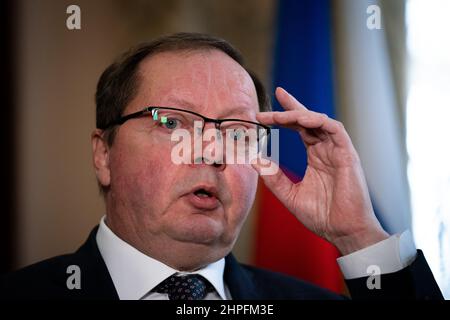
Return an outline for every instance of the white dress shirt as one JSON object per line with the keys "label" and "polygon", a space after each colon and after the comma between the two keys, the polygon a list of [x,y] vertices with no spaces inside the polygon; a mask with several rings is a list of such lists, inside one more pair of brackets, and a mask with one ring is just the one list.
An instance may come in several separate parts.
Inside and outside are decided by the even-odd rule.
{"label": "white dress shirt", "polygon": [[[174,273],[182,275],[191,273],[178,271],[142,253],[115,235],[106,224],[104,215],[101,220],[96,237],[97,245],[111,277],[120,300],[168,300],[168,295],[150,291]],[[416,251],[410,232],[406,231],[400,235],[394,235],[387,239],[368,247],[337,259],[339,265],[346,280],[370,275],[367,270],[368,266],[375,265],[380,268],[381,274],[395,272],[409,265],[415,259]],[[233,299],[223,279],[225,263],[225,259],[223,258],[199,270],[192,272],[203,276],[212,284],[216,291],[209,294],[204,298],[208,300]]]}
{"label": "white dress shirt", "polygon": [[[167,278],[175,273],[182,275],[191,273],[178,271],[150,257],[139,251],[115,235],[105,223],[105,217],[103,217],[100,222],[99,228],[96,237],[97,245],[111,277],[119,297],[122,300],[168,300],[168,295],[150,291]],[[209,281],[214,287],[216,292],[208,293],[205,299],[211,300],[230,299],[231,297],[224,283],[223,278],[225,263],[224,257],[202,269],[192,272],[201,275]]]}
{"label": "white dress shirt", "polygon": [[417,250],[413,241],[411,233],[407,230],[400,234],[396,234],[384,240],[370,246],[337,259],[339,265],[345,279],[351,279],[370,276],[371,274],[369,267],[376,266],[379,270],[380,274],[386,274],[396,272],[410,265],[415,259]]}

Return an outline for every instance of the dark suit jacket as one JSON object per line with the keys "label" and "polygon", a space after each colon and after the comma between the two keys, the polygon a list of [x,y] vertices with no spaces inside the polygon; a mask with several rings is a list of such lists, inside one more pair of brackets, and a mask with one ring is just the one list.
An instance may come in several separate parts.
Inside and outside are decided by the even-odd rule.
{"label": "dark suit jacket", "polygon": [[[75,253],[56,257],[40,262],[4,276],[0,279],[0,298],[6,299],[118,299],[118,295],[96,243],[97,226],[91,233],[88,239]],[[297,279],[273,272],[241,264],[237,262],[233,255],[229,254],[225,259],[224,279],[234,300],[235,299],[345,299],[345,297]],[[437,285],[421,251],[419,249],[416,260],[408,267],[398,272],[381,276],[381,289],[368,290],[366,284],[366,278],[356,279],[347,281],[347,285],[353,299],[444,299]],[[76,265],[80,267],[81,273],[81,289],[68,289],[66,282],[69,276],[66,269],[71,265]]]}

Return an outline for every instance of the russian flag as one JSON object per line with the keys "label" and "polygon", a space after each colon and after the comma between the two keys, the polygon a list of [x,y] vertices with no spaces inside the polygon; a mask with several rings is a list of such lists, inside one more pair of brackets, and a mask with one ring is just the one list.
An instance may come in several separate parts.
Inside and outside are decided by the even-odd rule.
{"label": "russian flag", "polygon": [[[279,0],[276,40],[275,59],[273,73],[273,90],[278,86],[285,88],[309,109],[327,114],[331,117],[335,118],[334,103],[331,46],[331,23],[330,4],[328,0],[289,1]],[[254,263],[257,265],[297,277],[338,292],[342,292],[343,282],[336,261],[338,253],[334,246],[314,234],[303,226],[278,200],[264,185],[262,181],[259,193],[259,210],[257,220]],[[306,152],[298,133],[287,129],[280,129],[280,168],[294,181],[300,181],[306,169]],[[274,111],[283,109],[274,100]]]}
{"label": "russian flag", "polygon": [[[367,27],[368,7],[378,3],[374,0],[342,0],[338,1],[322,0],[278,0],[276,43],[274,58],[272,93],[277,86],[284,87],[309,109],[326,114],[343,122],[359,154],[369,187],[374,208],[383,227],[390,233],[397,233],[411,228],[410,201],[406,170],[406,150],[401,130],[402,126],[399,103],[392,72],[392,62],[384,29],[374,30]],[[339,253],[335,247],[306,229],[275,197],[261,182],[258,198],[258,206],[254,251],[254,264],[288,274],[311,282],[339,293],[344,292],[344,283],[336,261]],[[305,149],[298,133],[285,129],[280,129],[279,167],[294,181],[300,181],[307,166]],[[280,106],[274,100],[274,110],[282,110]]]}

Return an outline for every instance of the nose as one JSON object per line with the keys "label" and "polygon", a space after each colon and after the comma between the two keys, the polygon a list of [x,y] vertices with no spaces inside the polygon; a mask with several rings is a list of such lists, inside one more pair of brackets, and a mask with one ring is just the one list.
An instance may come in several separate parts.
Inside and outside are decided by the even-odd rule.
{"label": "nose", "polygon": [[226,165],[225,165],[224,161],[223,163],[213,163],[213,166],[220,171],[223,171],[224,170]]}
{"label": "nose", "polygon": [[[226,166],[224,156],[224,146],[223,142],[222,135],[217,124],[213,123],[205,123],[203,129],[200,134],[195,134],[193,144],[194,144],[193,149],[198,152],[194,152],[194,158],[193,165],[208,165],[212,166],[218,170],[223,171]],[[197,148],[201,146],[201,151]],[[195,139],[199,139],[196,142]]]}

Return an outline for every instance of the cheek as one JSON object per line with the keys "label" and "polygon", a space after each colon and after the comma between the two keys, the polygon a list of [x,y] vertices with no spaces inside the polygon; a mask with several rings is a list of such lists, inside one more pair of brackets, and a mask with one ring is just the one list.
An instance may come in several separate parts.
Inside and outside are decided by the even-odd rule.
{"label": "cheek", "polygon": [[240,166],[234,169],[236,169],[230,179],[230,187],[232,195],[232,212],[236,212],[235,213],[233,218],[239,223],[242,223],[253,204],[257,188],[258,176],[255,170],[248,166]]}
{"label": "cheek", "polygon": [[172,182],[171,180],[176,172],[176,168],[171,167],[170,153],[168,154],[162,150],[157,151],[157,146],[149,143],[147,144],[141,144],[137,146],[129,145],[121,149],[115,153],[111,160],[111,187],[115,190],[121,190],[115,194],[120,195],[122,202],[127,203],[136,209],[153,209],[152,204],[158,202],[159,209],[166,204]]}

